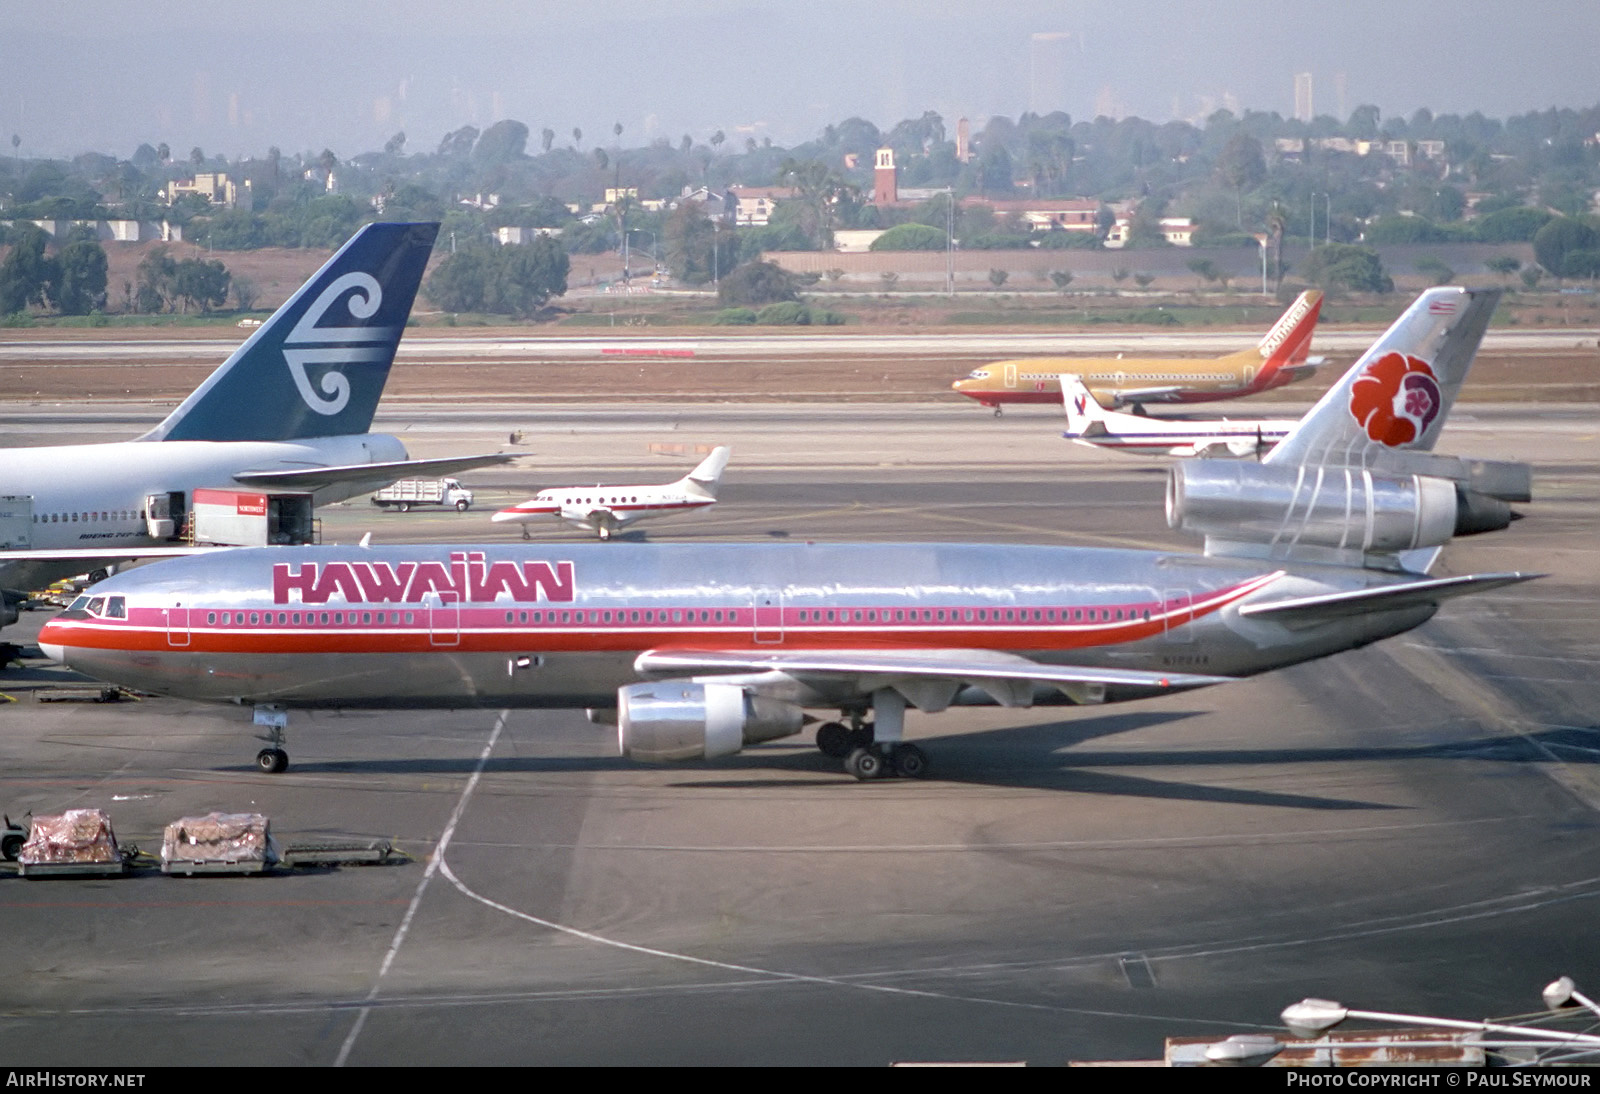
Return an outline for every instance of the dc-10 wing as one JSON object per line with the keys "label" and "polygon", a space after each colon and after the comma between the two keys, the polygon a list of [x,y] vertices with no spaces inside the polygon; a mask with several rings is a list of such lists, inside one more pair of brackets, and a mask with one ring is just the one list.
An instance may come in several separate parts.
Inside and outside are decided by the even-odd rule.
{"label": "dc-10 wing", "polygon": [[737,651],[648,650],[636,657],[634,669],[642,675],[658,676],[703,673],[750,673],[779,672],[801,680],[826,678],[835,683],[849,681],[862,694],[890,686],[906,694],[919,708],[933,713],[945,708],[961,684],[980,688],[1004,706],[1030,706],[1033,685],[1057,686],[1075,697],[1086,689],[1113,687],[1159,692],[1184,690],[1234,681],[1235,677],[1063,665],[1041,664],[1016,655],[977,649],[931,649],[927,650]]}
{"label": "dc-10 wing", "polygon": [[299,490],[314,490],[337,484],[361,484],[360,489],[378,489],[402,478],[421,477],[441,477],[480,467],[508,463],[518,458],[520,454],[484,454],[475,456],[396,461],[324,467],[237,472],[233,477],[238,483],[258,487],[271,487]]}

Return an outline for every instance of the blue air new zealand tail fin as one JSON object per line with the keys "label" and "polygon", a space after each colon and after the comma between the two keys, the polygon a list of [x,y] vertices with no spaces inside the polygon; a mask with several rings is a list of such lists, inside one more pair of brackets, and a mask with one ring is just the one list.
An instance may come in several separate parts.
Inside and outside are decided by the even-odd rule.
{"label": "blue air new zealand tail fin", "polygon": [[1483,337],[1501,292],[1445,287],[1426,290],[1304,417],[1263,462],[1285,466],[1396,470],[1407,468],[1408,455],[1431,452]]}
{"label": "blue air new zealand tail fin", "polygon": [[144,440],[271,441],[366,433],[369,429],[438,230],[438,224],[374,223],[362,228],[349,241]]}

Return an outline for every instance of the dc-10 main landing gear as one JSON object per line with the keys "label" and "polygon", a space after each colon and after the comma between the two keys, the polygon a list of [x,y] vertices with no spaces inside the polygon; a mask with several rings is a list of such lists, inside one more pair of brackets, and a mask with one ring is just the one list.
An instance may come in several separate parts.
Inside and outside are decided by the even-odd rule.
{"label": "dc-10 main landing gear", "polygon": [[268,742],[269,747],[263,749],[256,755],[256,765],[263,773],[276,774],[281,773],[287,769],[289,762],[288,752],[283,748],[287,723],[287,712],[282,706],[264,705],[255,708],[253,724],[267,729],[267,733],[258,738]]}
{"label": "dc-10 main landing gear", "polygon": [[838,722],[829,722],[818,728],[816,739],[817,746],[825,755],[843,760],[844,771],[863,781],[893,775],[919,779],[926,774],[928,765],[926,754],[917,746],[902,740],[905,700],[896,690],[882,689],[873,695],[874,722],[865,723],[859,710],[850,714],[850,727]]}

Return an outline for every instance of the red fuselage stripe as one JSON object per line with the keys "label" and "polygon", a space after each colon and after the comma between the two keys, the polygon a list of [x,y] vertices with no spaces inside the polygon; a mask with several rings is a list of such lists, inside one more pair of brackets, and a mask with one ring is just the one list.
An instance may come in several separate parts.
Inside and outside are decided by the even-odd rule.
{"label": "red fuselage stripe", "polygon": [[171,626],[166,609],[132,606],[125,621],[92,617],[50,620],[40,633],[40,643],[87,649],[245,653],[402,653],[443,647],[475,651],[633,651],[656,648],[722,650],[772,646],[776,634],[785,648],[944,648],[1064,650],[1122,643],[1153,637],[1214,612],[1268,584],[1279,575],[1271,573],[1203,597],[1120,605],[1009,608],[829,608],[739,609],[669,608],[631,609],[425,606],[296,610],[296,605],[267,609],[190,608]]}

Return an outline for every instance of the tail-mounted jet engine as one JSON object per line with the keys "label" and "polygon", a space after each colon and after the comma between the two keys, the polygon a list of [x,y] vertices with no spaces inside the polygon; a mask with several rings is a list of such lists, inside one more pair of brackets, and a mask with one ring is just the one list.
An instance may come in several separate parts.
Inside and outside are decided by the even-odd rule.
{"label": "tail-mounted jet engine", "polygon": [[1189,460],[1172,466],[1165,508],[1170,528],[1208,536],[1208,553],[1216,543],[1319,548],[1381,555],[1446,544],[1452,537],[1504,529],[1515,518],[1508,502],[1446,478],[1415,474],[1387,474],[1359,468],[1280,466],[1213,460]]}
{"label": "tail-mounted jet engine", "polygon": [[735,754],[745,746],[799,733],[804,723],[804,713],[796,704],[751,694],[745,688],[731,684],[703,684],[670,680],[626,686],[618,690],[617,720],[621,755],[632,760],[661,762],[720,757]]}

